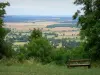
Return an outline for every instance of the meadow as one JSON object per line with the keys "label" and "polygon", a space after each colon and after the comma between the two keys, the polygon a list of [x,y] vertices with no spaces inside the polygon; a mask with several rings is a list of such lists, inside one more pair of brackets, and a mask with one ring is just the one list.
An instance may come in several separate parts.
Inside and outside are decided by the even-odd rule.
{"label": "meadow", "polygon": [[43,65],[43,64],[32,61],[28,61],[22,64],[23,63],[15,63],[11,65],[8,65],[12,63],[7,63],[7,62],[0,64],[0,75],[99,75],[100,73],[100,68],[97,68],[93,67],[90,69],[86,68],[88,67],[84,67],[78,68],[80,67],[74,68],[67,68],[67,66],[61,66],[49,64]]}

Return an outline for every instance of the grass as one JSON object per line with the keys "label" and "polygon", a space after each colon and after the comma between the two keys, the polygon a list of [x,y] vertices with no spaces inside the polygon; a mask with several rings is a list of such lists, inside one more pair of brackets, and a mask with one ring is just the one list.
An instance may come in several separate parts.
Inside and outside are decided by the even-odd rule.
{"label": "grass", "polygon": [[67,66],[59,66],[50,64],[44,65],[43,65],[39,63],[33,62],[34,63],[30,62],[29,62],[27,63],[22,63],[24,64],[18,63],[16,65],[16,63],[9,66],[8,67],[5,63],[1,64],[0,65],[0,75],[100,75],[100,68],[93,68],[89,69],[85,67],[81,68],[72,68],[68,69]]}

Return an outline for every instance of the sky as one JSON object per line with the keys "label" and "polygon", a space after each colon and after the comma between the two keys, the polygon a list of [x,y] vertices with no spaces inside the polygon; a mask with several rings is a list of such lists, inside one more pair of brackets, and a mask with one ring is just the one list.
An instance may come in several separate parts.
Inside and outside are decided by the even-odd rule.
{"label": "sky", "polygon": [[2,2],[7,2],[7,1],[11,4],[9,5],[11,6],[7,7],[6,8],[7,15],[31,15],[46,16],[66,16],[64,15],[68,16],[72,16],[77,10],[78,9],[80,9],[80,6],[77,6],[72,3],[76,0],[0,0]]}

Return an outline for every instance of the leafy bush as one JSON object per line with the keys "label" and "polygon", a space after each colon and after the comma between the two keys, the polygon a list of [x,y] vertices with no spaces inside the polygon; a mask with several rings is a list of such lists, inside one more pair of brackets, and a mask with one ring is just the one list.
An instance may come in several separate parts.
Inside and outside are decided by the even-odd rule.
{"label": "leafy bush", "polygon": [[19,62],[23,62],[25,57],[23,53],[20,53],[17,57]]}
{"label": "leafy bush", "polygon": [[69,49],[69,50],[65,48],[61,48],[55,51],[53,52],[55,52],[54,55],[54,60],[56,64],[63,65],[67,63],[69,59],[88,59],[89,57],[88,53],[85,52],[84,49],[83,45],[81,45],[75,48]]}
{"label": "leafy bush", "polygon": [[61,65],[67,64],[66,63],[69,58],[68,54],[67,56],[67,51],[62,49],[61,49],[57,51],[56,52],[55,59],[55,63]]}
{"label": "leafy bush", "polygon": [[19,62],[23,62],[24,60],[28,58],[27,55],[28,52],[26,47],[24,46],[20,46],[18,50],[16,51],[15,58],[17,58]]}
{"label": "leafy bush", "polygon": [[80,46],[77,47],[72,49],[70,53],[72,53],[70,55],[70,59],[88,59],[89,57],[88,53],[84,50],[84,46],[82,42],[80,45]]}
{"label": "leafy bush", "polygon": [[31,41],[33,39],[41,38],[42,37],[42,33],[41,30],[33,28],[35,29],[32,31],[30,38],[29,36],[29,41]]}
{"label": "leafy bush", "polygon": [[28,57],[34,57],[38,59],[40,59],[40,61],[45,62],[51,62],[52,60],[50,55],[52,52],[52,47],[47,39],[43,38],[39,38],[37,39],[33,39],[28,45]]}
{"label": "leafy bush", "polygon": [[[4,57],[5,55],[7,58],[12,57],[13,52],[12,45],[11,43],[4,41],[0,41],[0,58]],[[2,45],[2,46],[1,47],[1,45]]]}
{"label": "leafy bush", "polygon": [[69,51],[70,53],[70,51],[63,48],[58,48],[60,49],[53,49],[52,53],[51,54],[52,62],[58,65],[65,65],[67,62],[69,58],[70,54]]}

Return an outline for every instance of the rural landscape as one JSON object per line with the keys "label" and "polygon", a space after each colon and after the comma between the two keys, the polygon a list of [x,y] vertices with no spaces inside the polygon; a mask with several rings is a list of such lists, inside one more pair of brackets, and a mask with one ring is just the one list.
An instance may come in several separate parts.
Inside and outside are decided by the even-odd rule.
{"label": "rural landscape", "polygon": [[[50,19],[48,16],[49,21],[45,21],[43,18],[44,21],[41,20],[43,19],[39,20],[41,19],[37,19],[37,20],[33,22],[28,21],[21,23],[23,22],[18,23],[20,22],[16,22],[10,23],[11,22],[6,22],[4,27],[9,29],[11,30],[9,34],[6,36],[6,40],[11,41],[12,41],[13,45],[17,47],[18,46],[26,44],[28,42],[28,38],[30,35],[32,30],[37,29],[38,29],[42,32],[42,36],[48,39],[54,46],[59,48],[63,46],[63,47],[67,47],[68,44],[63,44],[66,43],[69,41],[71,42],[69,43],[76,43],[72,45],[68,45],[70,46],[74,46],[72,47],[78,46],[80,39],[79,34],[80,30],[81,29],[77,27],[75,21],[73,24],[72,22],[74,21],[68,21],[65,19],[63,20],[60,19],[64,17],[62,17],[60,18],[59,16],[59,20],[55,18],[54,20],[53,20],[52,16]],[[64,20],[66,20],[66,22],[64,22]],[[7,16],[6,20],[8,18]],[[63,40],[64,42],[61,41]],[[46,18],[45,16],[44,18]],[[14,19],[16,19],[15,17]],[[52,19],[53,21],[51,21]],[[33,17],[34,19],[34,16]],[[58,21],[60,22],[57,22]],[[62,22],[63,21],[63,24]]]}
{"label": "rural landscape", "polygon": [[[35,1],[27,0],[22,3],[21,2],[20,0],[14,2],[13,0],[4,0],[0,1],[0,75],[99,75],[100,73],[100,21],[100,14],[99,16],[100,10],[100,4],[99,0],[71,0],[67,2],[67,5],[65,4],[66,0],[60,1],[61,0],[57,1],[56,0],[52,1],[39,0]],[[72,16],[70,16],[62,15],[62,11],[63,12],[68,12],[72,14],[65,13]],[[74,4],[74,7],[78,5],[82,6],[80,11],[79,8],[72,8],[73,6]],[[66,11],[65,10],[65,6],[71,8]],[[29,6],[26,7],[27,2]],[[51,3],[57,3],[55,4],[49,4]],[[23,11],[19,10],[23,8]],[[41,11],[44,10],[44,12],[38,12]],[[30,13],[28,11],[31,9]],[[58,8],[60,12],[56,12],[58,11]],[[49,11],[51,9],[52,13]],[[54,6],[54,8],[50,7]],[[55,15],[55,14],[55,13],[59,15]],[[36,4],[33,3],[35,2]],[[61,6],[58,5],[63,5]],[[71,13],[73,12],[74,14]],[[45,14],[50,14],[48,15]]]}

